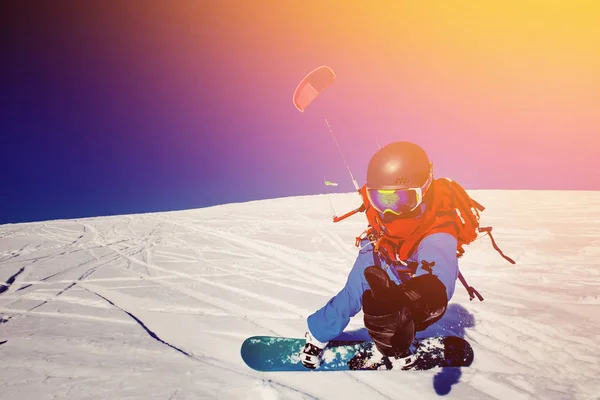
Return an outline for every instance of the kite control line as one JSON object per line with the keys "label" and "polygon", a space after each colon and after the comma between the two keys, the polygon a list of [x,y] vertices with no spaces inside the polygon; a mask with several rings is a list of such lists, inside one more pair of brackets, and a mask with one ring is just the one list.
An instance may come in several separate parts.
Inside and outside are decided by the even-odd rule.
{"label": "kite control line", "polygon": [[[360,188],[350,169],[348,164],[343,153],[335,136],[326,118],[325,121],[332,137],[341,156],[343,160],[356,190],[360,195],[362,201],[362,196],[360,193]],[[335,223],[345,219],[359,212],[364,212],[365,210],[364,202],[361,206],[343,215],[338,217],[332,204],[332,208],[334,211],[333,222]]]}
{"label": "kite control line", "polygon": [[360,192],[360,188],[357,183],[349,167],[344,155],[334,134],[326,118],[325,121],[332,137],[341,156],[343,160],[351,178],[355,188],[358,192]]}

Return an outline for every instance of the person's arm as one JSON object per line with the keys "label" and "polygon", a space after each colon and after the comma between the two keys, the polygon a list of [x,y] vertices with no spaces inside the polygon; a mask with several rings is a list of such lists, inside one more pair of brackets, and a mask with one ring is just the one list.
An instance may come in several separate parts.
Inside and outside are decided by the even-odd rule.
{"label": "person's arm", "polygon": [[364,291],[368,289],[368,284],[364,276],[364,270],[373,264],[373,257],[372,246],[367,246],[360,251],[349,274],[344,287],[321,308],[308,317],[307,322],[310,333],[316,339],[321,342],[328,342],[343,332],[349,322],[351,317],[355,316],[361,309],[362,305],[362,295]]}

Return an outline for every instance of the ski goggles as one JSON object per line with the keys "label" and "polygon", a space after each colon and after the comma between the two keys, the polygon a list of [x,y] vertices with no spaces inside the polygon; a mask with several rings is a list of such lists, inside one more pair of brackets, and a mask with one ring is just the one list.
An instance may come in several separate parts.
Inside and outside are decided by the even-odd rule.
{"label": "ski goggles", "polygon": [[366,192],[370,204],[381,214],[391,213],[397,215],[401,215],[415,210],[422,202],[424,194],[429,187],[433,179],[432,174],[430,174],[429,178],[423,186],[418,188],[374,189],[367,188]]}

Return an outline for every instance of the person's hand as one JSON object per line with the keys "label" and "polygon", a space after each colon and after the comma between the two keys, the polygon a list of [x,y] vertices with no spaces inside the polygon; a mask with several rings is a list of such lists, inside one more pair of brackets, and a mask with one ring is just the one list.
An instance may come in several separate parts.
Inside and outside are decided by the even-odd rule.
{"label": "person's hand", "polygon": [[412,343],[415,337],[415,327],[409,302],[403,290],[402,285],[396,285],[382,268],[375,266],[371,266],[366,269],[364,273],[366,279],[371,288],[363,293],[362,302],[365,326],[379,351],[383,354],[389,356],[404,352]]}

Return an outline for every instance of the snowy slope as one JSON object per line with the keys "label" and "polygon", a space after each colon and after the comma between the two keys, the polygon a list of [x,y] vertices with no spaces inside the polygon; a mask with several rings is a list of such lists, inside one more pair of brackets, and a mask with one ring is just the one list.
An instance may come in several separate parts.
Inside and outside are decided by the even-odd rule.
{"label": "snowy slope", "polygon": [[[600,399],[600,192],[472,191],[473,197],[487,207],[482,218],[483,225],[492,225],[498,245],[518,263],[513,266],[499,256],[485,236],[469,246],[460,266],[466,278],[486,299],[470,302],[460,283],[445,318],[428,330],[464,336],[474,347],[475,359],[469,368],[415,372],[353,372],[264,374],[247,369],[239,357],[239,346],[247,336],[264,334],[303,337],[306,317],[342,288],[357,252],[353,239],[366,227],[363,214],[334,225],[327,195],[268,200],[178,212],[2,225],[0,231],[0,399],[189,399],[212,398],[235,399],[429,399],[443,396],[449,399]],[[360,205],[357,194],[337,194],[330,197],[340,214]],[[346,331],[362,329],[362,314],[357,314]]]}

